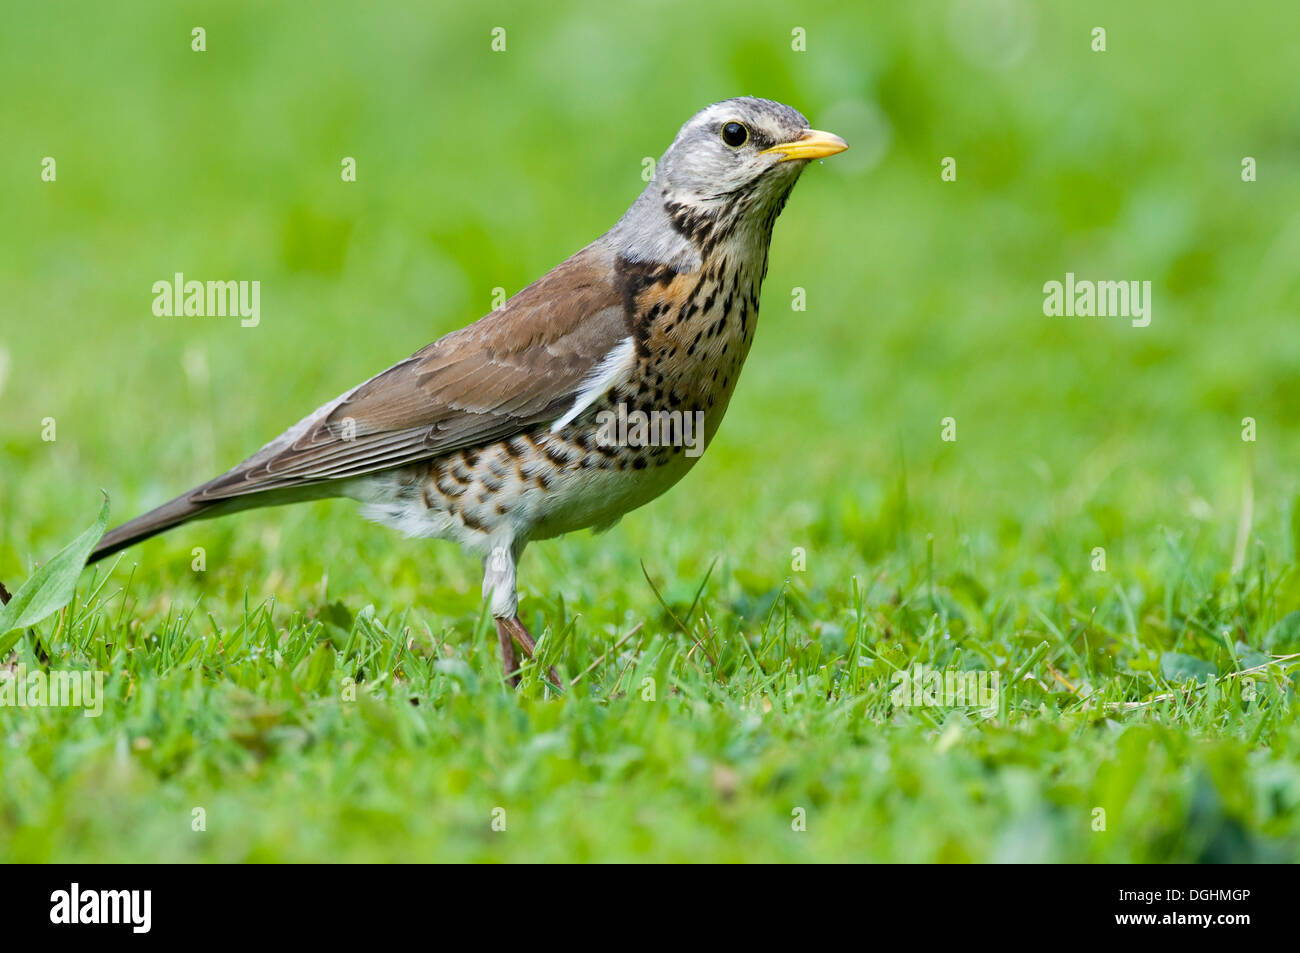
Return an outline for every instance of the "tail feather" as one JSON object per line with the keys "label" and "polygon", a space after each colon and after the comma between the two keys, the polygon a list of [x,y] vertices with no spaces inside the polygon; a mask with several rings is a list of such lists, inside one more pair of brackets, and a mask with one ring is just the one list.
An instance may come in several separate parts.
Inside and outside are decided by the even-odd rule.
{"label": "tail feather", "polygon": [[194,503],[188,493],[168,502],[107,532],[90,555],[87,563],[92,563],[189,520],[218,514],[212,511],[218,507],[211,503]]}
{"label": "tail feather", "polygon": [[212,500],[194,499],[211,484],[205,484],[111,530],[103,536],[88,560],[88,565],[190,520],[213,518],[244,510],[327,498],[345,494],[338,481],[323,481],[294,487],[250,492],[231,498]]}

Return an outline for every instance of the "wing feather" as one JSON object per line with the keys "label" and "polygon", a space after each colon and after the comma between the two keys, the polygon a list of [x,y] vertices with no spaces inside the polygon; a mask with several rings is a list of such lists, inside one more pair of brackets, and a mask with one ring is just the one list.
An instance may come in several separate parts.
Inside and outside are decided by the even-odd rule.
{"label": "wing feather", "polygon": [[211,501],[359,476],[493,442],[560,418],[571,408],[592,375],[631,332],[608,252],[597,243],[586,248],[510,299],[503,308],[431,344],[313,413],[241,464],[190,494],[194,501]]}

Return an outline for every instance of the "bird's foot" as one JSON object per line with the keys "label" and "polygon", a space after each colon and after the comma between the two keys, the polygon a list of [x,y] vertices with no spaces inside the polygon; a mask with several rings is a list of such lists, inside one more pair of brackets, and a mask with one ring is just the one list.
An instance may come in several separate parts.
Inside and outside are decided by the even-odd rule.
{"label": "bird's foot", "polygon": [[[499,618],[495,619],[502,653],[503,665],[508,681],[515,687],[519,686],[520,679],[517,668],[513,642],[517,641],[526,656],[531,659],[536,656],[536,643],[517,615],[507,619]],[[554,688],[562,691],[562,683],[554,668],[550,667],[547,672]]]}

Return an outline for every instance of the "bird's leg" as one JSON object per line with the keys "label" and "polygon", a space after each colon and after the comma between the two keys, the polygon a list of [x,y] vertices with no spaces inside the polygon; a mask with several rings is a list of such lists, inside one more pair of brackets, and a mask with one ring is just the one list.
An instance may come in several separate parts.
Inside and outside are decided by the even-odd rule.
{"label": "bird's leg", "polygon": [[[525,543],[513,540],[495,545],[484,559],[483,596],[490,600],[490,606],[497,630],[505,676],[512,685],[518,686],[520,680],[513,643],[517,641],[526,656],[531,659],[536,656],[536,643],[518,617],[515,566]],[[562,683],[553,667],[548,669],[550,679],[557,690],[562,690]]]}
{"label": "bird's leg", "polygon": [[508,625],[509,620],[497,618],[495,621],[501,650],[503,669],[506,678],[512,686],[518,687],[520,681],[520,677],[517,672],[517,663],[512,640],[512,633]]}
{"label": "bird's leg", "polygon": [[518,601],[516,588],[515,567],[518,551],[512,539],[496,543],[484,558],[483,596],[490,601],[490,607],[497,629],[505,677],[513,685],[519,685],[516,660],[512,639],[514,633],[510,623],[516,615]]}
{"label": "bird's leg", "polygon": [[[536,659],[536,644],[528,631],[516,614],[512,619],[504,620],[497,620],[499,631],[503,623],[519,644],[525,654],[531,659]],[[548,670],[548,674],[554,686],[558,689],[562,689],[562,684],[555,669],[551,666]]]}

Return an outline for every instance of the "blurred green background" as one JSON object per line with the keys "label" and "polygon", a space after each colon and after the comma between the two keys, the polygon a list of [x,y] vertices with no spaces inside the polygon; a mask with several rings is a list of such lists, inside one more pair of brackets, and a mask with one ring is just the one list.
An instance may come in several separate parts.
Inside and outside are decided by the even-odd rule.
{"label": "blurred green background", "polygon": [[[968,592],[991,620],[1002,601],[1020,606],[1005,633],[966,622],[999,664],[1047,636],[1034,605],[1065,629],[1092,610],[1126,623],[1128,645],[1091,645],[1101,657],[1173,648],[1229,666],[1217,643],[1184,644],[1179,601],[1220,606],[1247,645],[1300,603],[1293,522],[1299,470],[1300,275],[1300,7],[1271,1],[1047,4],[977,0],[899,4],[637,2],[621,4],[49,3],[7,9],[0,35],[0,222],[0,578],[12,587],[92,518],[105,487],[117,523],[225,469],[327,399],[490,309],[494,287],[514,292],[608,228],[642,189],[642,159],[659,156],[691,113],[716,100],[747,93],[787,102],[853,149],[806,171],[775,231],[758,337],[718,441],[682,485],[599,538],[585,534],[531,548],[521,570],[526,606],[546,623],[584,613],[570,676],[638,620],[670,632],[640,563],[681,610],[711,565],[715,622],[743,630],[777,601],[796,546],[807,549],[802,637],[830,658],[845,649],[855,576],[870,605],[906,603],[916,586]],[[406,540],[359,520],[351,503],[328,503],[190,526],[128,552],[107,594],[133,578],[130,597],[110,609],[141,642],[190,612],[199,628],[236,625],[247,599],[309,612],[331,600],[419,617],[468,639],[478,620],[478,566],[448,545]],[[115,818],[66,819],[83,779],[56,757],[9,746],[10,803],[62,790],[65,801],[10,827],[29,832],[25,857],[118,856],[113,824],[148,825],[147,799],[164,796],[184,757],[130,781],[141,805]],[[988,859],[1046,843],[1044,858],[1124,857],[1035,833],[1052,795],[1048,759],[1030,764],[1027,800],[947,838],[849,843],[865,859]],[[261,281],[261,326],[226,318],[155,318],[151,285],[180,271],[188,278]],[[1065,276],[1152,282],[1153,321],[1044,317],[1042,285]],[[693,842],[745,860],[738,832],[711,815],[678,829],[681,854],[630,841],[616,855],[688,857]],[[212,856],[314,857],[326,847],[262,831]],[[1270,587],[1245,609],[1228,599],[1268,558]],[[119,743],[106,726],[72,721],[65,728],[88,747]],[[755,856],[833,856],[843,837],[828,837],[825,854],[785,854],[748,830]],[[913,631],[883,627],[872,638],[915,647],[928,624]],[[725,720],[704,760],[752,776],[725,757]],[[1194,572],[1194,593],[1182,597],[1167,573]],[[659,790],[674,798],[695,782],[668,776]],[[190,572],[191,547],[207,548],[207,572]],[[1096,546],[1107,548],[1109,574],[1089,571]],[[358,182],[340,181],[342,157],[356,157]],[[57,182],[40,181],[42,157],[57,159]],[[1241,181],[1244,156],[1258,160],[1258,181]],[[957,420],[957,442],[939,440],[944,417]],[[1242,418],[1256,419],[1258,442],[1242,442]],[[206,28],[206,53],[190,50],[194,26]],[[940,180],[943,157],[956,158],[957,181]],[[1091,50],[1096,26],[1107,29],[1105,53]],[[506,51],[491,50],[493,28],[505,28]],[[58,439],[42,441],[43,419],[55,418]],[[908,737],[929,750],[931,724]],[[192,856],[159,843],[148,856]]]}

